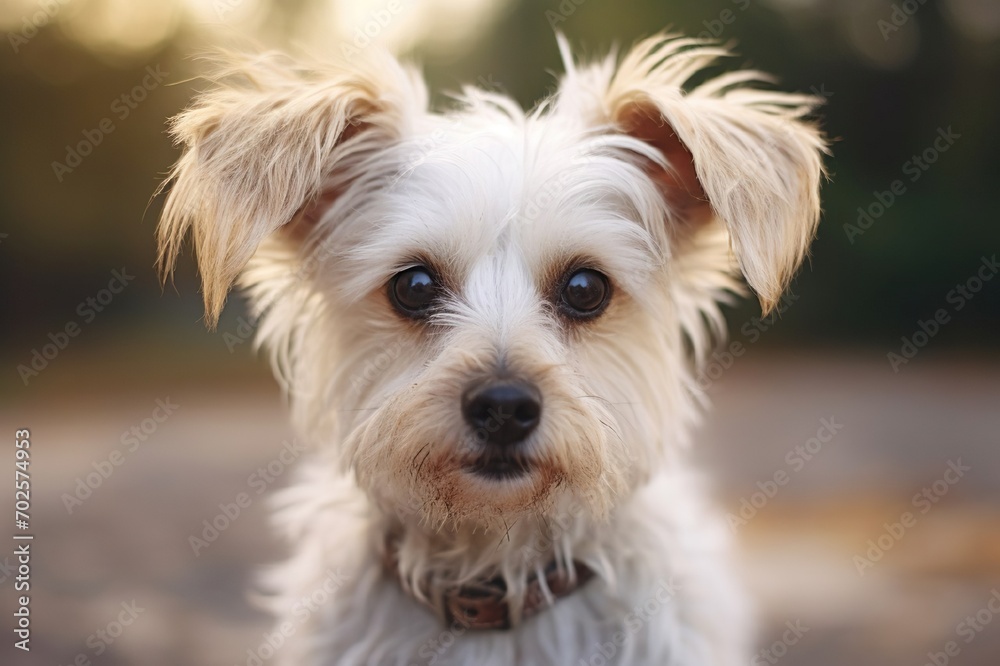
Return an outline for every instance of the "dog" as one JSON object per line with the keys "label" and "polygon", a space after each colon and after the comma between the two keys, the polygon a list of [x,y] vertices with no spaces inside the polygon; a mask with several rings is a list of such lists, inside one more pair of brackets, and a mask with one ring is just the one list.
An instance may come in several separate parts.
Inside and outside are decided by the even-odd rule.
{"label": "dog", "polygon": [[195,245],[208,325],[215,326],[230,288],[238,285],[248,297],[258,336],[289,399],[295,429],[310,451],[291,486],[277,495],[275,519],[295,553],[268,577],[278,624],[267,640],[247,651],[246,661],[322,666],[505,665],[735,666],[749,657],[753,637],[751,608],[731,567],[727,528],[714,510],[686,452],[706,398],[696,379],[704,359],[725,333],[722,306],[752,288],[766,313],[775,306],[806,254],[819,220],[826,140],[812,117],[818,98],[775,91],[758,71],[704,74],[729,52],[713,43],[660,33],[617,55],[584,63],[557,34],[565,70],[551,95],[528,112],[497,91],[466,87],[445,112],[432,112],[420,73],[372,47],[353,60],[313,62],[273,53],[220,55],[209,85],[169,128],[183,152],[163,186],[167,194],[158,231],[160,269],[167,280],[188,235]]}

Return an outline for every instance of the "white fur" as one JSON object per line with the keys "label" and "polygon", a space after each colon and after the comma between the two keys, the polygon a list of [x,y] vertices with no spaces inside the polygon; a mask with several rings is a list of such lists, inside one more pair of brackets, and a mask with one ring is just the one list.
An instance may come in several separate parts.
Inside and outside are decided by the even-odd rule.
{"label": "white fur", "polygon": [[[702,399],[692,377],[724,325],[718,305],[738,293],[737,263],[766,307],[776,302],[806,251],[818,220],[823,139],[801,119],[815,99],[747,87],[754,73],[725,74],[686,93],[684,83],[725,52],[700,42],[660,36],[638,44],[623,60],[577,66],[560,40],[568,72],[553,96],[527,114],[503,96],[468,88],[447,114],[431,113],[420,78],[383,53],[358,64],[297,64],[275,55],[226,58],[213,87],[172,124],[185,152],[175,169],[160,231],[162,265],[169,270],[189,229],[197,246],[209,321],[214,323],[234,279],[247,291],[277,375],[290,395],[294,424],[315,451],[292,487],[280,495],[277,519],[296,554],[269,579],[278,592],[271,605],[296,632],[278,652],[281,663],[303,665],[518,664],[733,666],[748,658],[749,619],[727,565],[725,529],[704,503],[683,454]],[[543,421],[526,445],[538,470],[518,480],[499,482],[470,477],[460,463],[476,452],[458,408],[463,388],[502,365],[542,391]],[[449,586],[503,574],[514,619],[518,619],[527,579],[553,560],[586,562],[598,576],[573,594],[508,631],[455,631],[412,597],[434,598]],[[571,324],[549,302],[553,282],[569,264],[580,261],[609,275],[614,291],[609,309],[593,322]],[[421,262],[432,263],[449,288],[435,316],[423,325],[401,320],[384,294],[394,273]],[[317,612],[305,612],[300,600],[321,589],[332,570],[347,577]],[[388,532],[400,534],[398,579],[384,573],[380,554]],[[694,159],[686,181],[678,156]]]}

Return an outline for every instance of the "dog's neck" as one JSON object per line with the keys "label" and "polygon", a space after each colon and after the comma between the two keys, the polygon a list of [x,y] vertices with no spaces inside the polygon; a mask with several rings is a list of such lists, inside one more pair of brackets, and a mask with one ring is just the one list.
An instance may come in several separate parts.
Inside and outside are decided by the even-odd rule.
{"label": "dog's neck", "polygon": [[529,574],[523,582],[523,593],[511,595],[512,588],[502,574],[444,587],[411,581],[401,576],[399,560],[399,543],[389,534],[383,546],[382,562],[386,575],[398,582],[409,595],[427,607],[441,619],[445,626],[476,630],[507,629],[543,611],[560,599],[571,594],[593,577],[594,571],[584,563],[574,560],[567,569],[553,558],[541,572]]}
{"label": "dog's neck", "polygon": [[525,516],[498,530],[468,525],[459,528],[434,530],[428,526],[392,517],[383,522],[376,542],[387,575],[398,583],[411,596],[434,611],[446,623],[473,629],[506,628],[543,610],[560,598],[572,593],[594,575],[586,551],[579,552],[588,528],[582,516],[568,514],[561,518]]}

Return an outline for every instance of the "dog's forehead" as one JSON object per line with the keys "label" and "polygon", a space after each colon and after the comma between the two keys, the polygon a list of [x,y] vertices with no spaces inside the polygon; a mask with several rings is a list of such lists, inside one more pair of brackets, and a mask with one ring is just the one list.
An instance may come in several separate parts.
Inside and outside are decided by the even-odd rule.
{"label": "dog's forehead", "polygon": [[[642,170],[604,140],[549,116],[519,118],[498,112],[492,119],[468,114],[433,117],[420,134],[397,148],[404,165],[399,178],[387,192],[391,213],[379,233],[397,249],[385,260],[429,260],[461,282],[477,268],[516,267],[538,279],[570,263],[583,261],[619,274],[619,280],[642,279],[656,261],[663,244],[648,229],[663,203]],[[495,262],[496,256],[515,253],[520,259]]]}

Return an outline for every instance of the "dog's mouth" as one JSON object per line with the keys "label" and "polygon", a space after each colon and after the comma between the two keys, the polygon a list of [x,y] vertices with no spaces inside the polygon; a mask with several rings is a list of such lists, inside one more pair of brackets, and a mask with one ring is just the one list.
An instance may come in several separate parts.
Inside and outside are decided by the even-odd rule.
{"label": "dog's mouth", "polygon": [[513,453],[489,453],[477,457],[464,465],[464,469],[471,474],[486,479],[498,481],[512,480],[527,475],[531,470],[531,462],[526,456]]}

